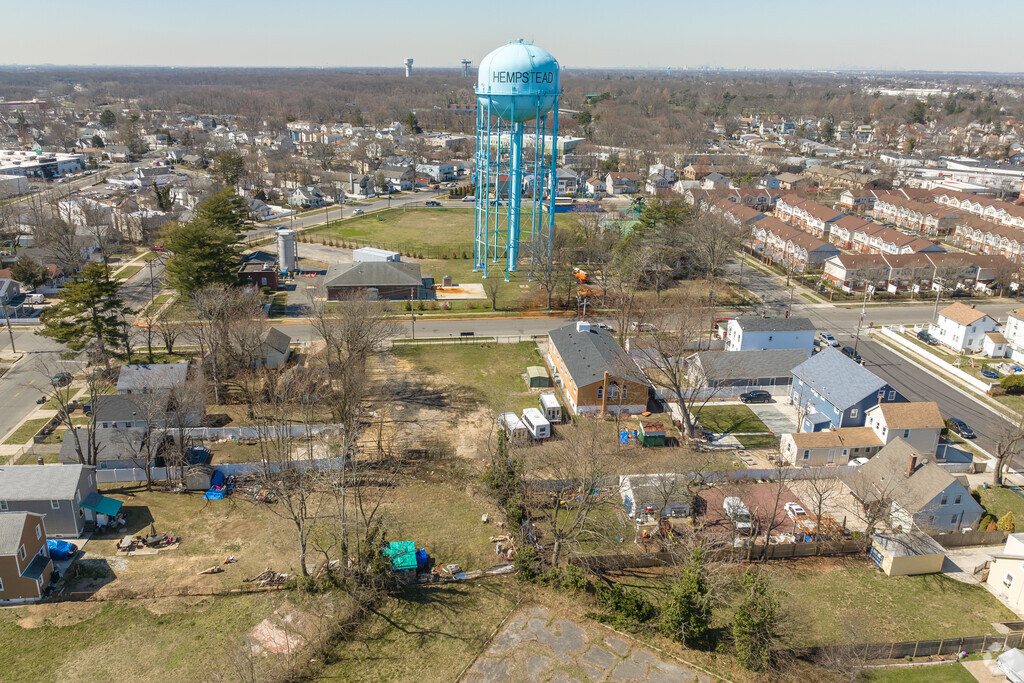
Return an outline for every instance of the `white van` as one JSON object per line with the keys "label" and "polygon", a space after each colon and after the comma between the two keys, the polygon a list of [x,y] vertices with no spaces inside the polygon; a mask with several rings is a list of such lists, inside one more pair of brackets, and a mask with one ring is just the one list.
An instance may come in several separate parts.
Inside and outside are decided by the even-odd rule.
{"label": "white van", "polygon": [[728,517],[733,524],[737,531],[743,534],[750,534],[752,527],[749,511],[740,498],[736,497],[726,497],[723,502],[723,507]]}
{"label": "white van", "polygon": [[539,394],[539,401],[540,409],[547,420],[552,424],[561,422],[561,417],[562,409],[554,393],[547,392]]}
{"label": "white van", "polygon": [[526,408],[522,414],[522,422],[524,423],[532,438],[539,440],[551,437],[551,428],[550,423],[537,408]]}

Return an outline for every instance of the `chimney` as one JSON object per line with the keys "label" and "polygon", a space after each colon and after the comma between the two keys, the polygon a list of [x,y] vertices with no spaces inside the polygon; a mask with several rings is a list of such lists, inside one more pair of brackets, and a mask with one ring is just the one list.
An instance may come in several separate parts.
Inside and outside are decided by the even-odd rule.
{"label": "chimney", "polygon": [[917,456],[912,454],[908,459],[908,467],[906,477],[911,477],[917,465]]}
{"label": "chimney", "polygon": [[591,331],[590,322],[583,320],[579,320],[576,324],[576,330],[578,333],[587,332]]}

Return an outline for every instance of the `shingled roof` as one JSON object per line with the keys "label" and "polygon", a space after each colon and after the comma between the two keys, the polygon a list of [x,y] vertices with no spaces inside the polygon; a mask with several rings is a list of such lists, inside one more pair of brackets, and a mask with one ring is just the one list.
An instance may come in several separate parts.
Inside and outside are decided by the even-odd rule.
{"label": "shingled roof", "polygon": [[647,380],[633,361],[606,330],[594,328],[578,330],[577,324],[573,323],[549,332],[549,340],[556,350],[576,386],[581,387],[603,380],[603,373],[607,371],[611,375],[635,382],[647,384]]}

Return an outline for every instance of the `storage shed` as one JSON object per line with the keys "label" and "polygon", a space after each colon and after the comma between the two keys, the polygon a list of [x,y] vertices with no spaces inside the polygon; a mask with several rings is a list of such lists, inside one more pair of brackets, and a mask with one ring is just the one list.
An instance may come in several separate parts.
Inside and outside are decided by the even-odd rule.
{"label": "storage shed", "polygon": [[894,534],[875,533],[868,556],[887,576],[901,576],[940,573],[945,559],[945,549],[930,536],[922,532],[914,531],[906,533]]}
{"label": "storage shed", "polygon": [[551,423],[555,424],[561,422],[562,412],[562,408],[554,393],[546,392],[540,394],[539,399],[540,409],[546,419]]}
{"label": "storage shed", "polygon": [[400,253],[392,251],[371,247],[364,247],[353,250],[353,261],[358,262],[400,262],[401,258]]}
{"label": "storage shed", "polygon": [[526,370],[528,387],[533,388],[544,388],[552,386],[546,368],[542,366],[529,366]]}
{"label": "storage shed", "polygon": [[651,446],[662,447],[666,445],[666,430],[663,424],[657,421],[650,421],[642,420],[640,423],[640,441],[642,446]]}
{"label": "storage shed", "polygon": [[185,473],[185,486],[187,490],[194,491],[205,491],[210,488],[214,469],[206,464],[196,464],[188,467]]}

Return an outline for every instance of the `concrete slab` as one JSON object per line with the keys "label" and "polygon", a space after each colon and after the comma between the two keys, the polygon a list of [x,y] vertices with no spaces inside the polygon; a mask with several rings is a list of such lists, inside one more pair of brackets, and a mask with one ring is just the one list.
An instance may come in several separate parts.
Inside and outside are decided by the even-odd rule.
{"label": "concrete slab", "polygon": [[797,418],[797,409],[793,406],[779,401],[768,404],[749,404],[750,408],[774,434],[778,435],[796,432],[798,423]]}
{"label": "concrete slab", "polygon": [[1005,674],[997,667],[995,658],[987,660],[964,661],[959,663],[980,683],[1004,683],[1007,679]]}

